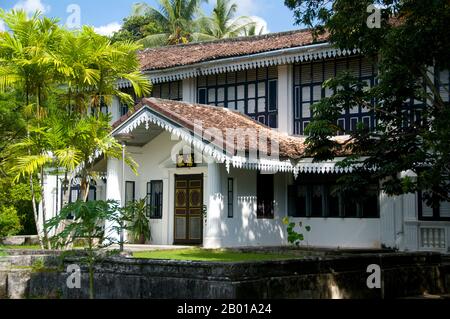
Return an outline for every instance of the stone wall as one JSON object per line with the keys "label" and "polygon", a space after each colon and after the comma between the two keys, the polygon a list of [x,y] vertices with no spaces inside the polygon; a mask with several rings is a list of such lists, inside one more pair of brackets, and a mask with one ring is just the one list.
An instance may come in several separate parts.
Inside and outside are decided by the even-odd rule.
{"label": "stone wall", "polygon": [[[420,295],[426,292],[432,294],[450,293],[450,266],[443,261],[441,255],[432,253],[406,254],[390,253],[388,254],[370,254],[312,257],[301,260],[295,260],[264,262],[218,263],[171,261],[143,260],[120,258],[110,258],[97,265],[95,273],[96,298],[167,299],[175,298],[184,299],[197,299],[216,298],[220,299],[247,298],[255,299],[276,298],[397,298]],[[68,289],[66,285],[68,274],[63,271],[70,264],[80,264],[79,258],[66,258],[63,265],[58,265],[58,257],[47,257],[43,268],[36,270],[31,269],[25,270],[0,271],[0,295],[12,298],[88,298],[88,277],[86,267],[82,266],[82,282],[81,289]],[[372,264],[380,265],[382,270],[382,289],[369,289],[366,283],[368,275],[367,266]],[[21,271],[21,275],[16,274]]]}

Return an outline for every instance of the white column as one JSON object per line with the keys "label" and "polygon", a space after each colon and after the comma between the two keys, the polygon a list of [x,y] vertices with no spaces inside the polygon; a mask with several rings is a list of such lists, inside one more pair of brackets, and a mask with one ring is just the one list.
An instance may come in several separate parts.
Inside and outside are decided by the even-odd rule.
{"label": "white column", "polygon": [[195,103],[197,102],[196,93],[196,79],[194,78],[187,78],[189,79],[184,79],[182,82],[182,87],[183,101],[191,103]]}
{"label": "white column", "polygon": [[204,242],[204,248],[221,248],[222,237],[221,226],[223,206],[223,195],[221,191],[221,175],[220,164],[214,163],[208,165],[208,176],[206,192],[205,192],[208,199],[208,207],[206,227]]}
{"label": "white column", "polygon": [[112,99],[112,102],[109,111],[111,113],[112,117],[112,123],[114,123],[118,120],[119,120],[121,116],[120,111],[121,113],[120,106],[120,101],[118,97],[116,96],[115,95]]}
{"label": "white column", "polygon": [[[122,165],[120,160],[116,159],[108,159],[107,168],[107,175],[106,196],[106,200],[113,200],[118,201],[120,205],[122,205],[121,184]],[[105,226],[107,233],[110,233],[110,229],[114,226],[118,226],[114,224],[107,222]],[[119,234],[115,234],[116,238],[114,239],[119,240]]]}
{"label": "white column", "polygon": [[278,68],[278,128],[279,132],[286,133],[292,136],[293,132],[293,69],[293,65],[279,65]]}

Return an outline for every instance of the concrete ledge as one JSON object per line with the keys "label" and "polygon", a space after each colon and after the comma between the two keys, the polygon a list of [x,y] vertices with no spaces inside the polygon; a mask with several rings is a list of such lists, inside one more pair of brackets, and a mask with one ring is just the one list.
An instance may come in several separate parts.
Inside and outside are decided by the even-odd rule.
{"label": "concrete ledge", "polygon": [[29,235],[25,236],[18,236],[8,237],[2,240],[0,240],[0,244],[7,245],[35,245],[39,244],[39,241],[38,236],[32,235]]}
{"label": "concrete ledge", "polygon": [[[136,259],[121,257],[108,258],[95,266],[95,283],[96,297],[101,299],[112,298],[137,299],[169,299],[173,298],[188,299],[235,299],[300,298],[369,298],[373,299],[417,296],[424,293],[437,294],[449,293],[450,270],[449,264],[443,263],[440,253],[365,253],[334,256],[312,256],[301,259],[274,261],[222,263],[158,260]],[[45,261],[45,268],[37,271],[5,272],[0,271],[0,295],[16,298],[20,296],[31,298],[88,298],[88,270],[79,257],[66,257],[46,256]],[[66,283],[69,274],[63,271],[69,264],[78,264],[81,268],[81,289],[68,289]],[[368,275],[367,267],[372,264],[380,265],[383,285],[382,289],[369,289],[366,283]],[[9,258],[12,265],[31,263],[42,256],[31,255]]]}

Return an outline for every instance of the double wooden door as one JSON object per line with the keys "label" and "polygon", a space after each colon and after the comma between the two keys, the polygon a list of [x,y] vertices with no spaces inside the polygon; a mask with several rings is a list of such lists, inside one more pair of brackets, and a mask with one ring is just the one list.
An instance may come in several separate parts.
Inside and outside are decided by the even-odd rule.
{"label": "double wooden door", "polygon": [[174,232],[174,243],[179,245],[183,244],[198,245],[202,244],[203,240],[203,175],[175,175],[175,201]]}

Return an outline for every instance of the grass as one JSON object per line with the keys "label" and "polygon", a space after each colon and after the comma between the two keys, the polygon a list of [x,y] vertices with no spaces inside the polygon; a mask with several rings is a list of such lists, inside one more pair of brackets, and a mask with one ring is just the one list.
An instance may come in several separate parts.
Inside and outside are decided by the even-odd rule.
{"label": "grass", "polygon": [[259,261],[285,260],[288,259],[299,259],[298,255],[283,253],[278,254],[270,253],[241,252],[237,251],[219,250],[209,250],[196,248],[194,249],[166,250],[162,250],[143,252],[133,252],[133,258],[148,259],[168,260],[191,261],[225,262]]}
{"label": "grass", "polygon": [[4,257],[7,256],[7,253],[0,249],[0,257]]}

